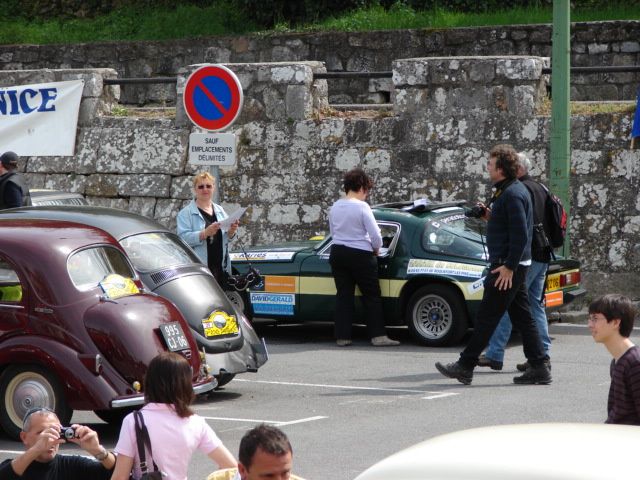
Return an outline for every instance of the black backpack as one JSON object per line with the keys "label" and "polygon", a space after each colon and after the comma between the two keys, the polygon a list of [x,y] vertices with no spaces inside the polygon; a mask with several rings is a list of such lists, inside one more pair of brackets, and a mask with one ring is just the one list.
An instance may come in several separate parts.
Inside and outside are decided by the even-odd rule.
{"label": "black backpack", "polygon": [[545,213],[548,230],[548,239],[551,247],[556,248],[563,246],[566,234],[567,224],[567,214],[559,198],[548,190],[548,188],[544,187],[547,192],[547,196],[545,202]]}

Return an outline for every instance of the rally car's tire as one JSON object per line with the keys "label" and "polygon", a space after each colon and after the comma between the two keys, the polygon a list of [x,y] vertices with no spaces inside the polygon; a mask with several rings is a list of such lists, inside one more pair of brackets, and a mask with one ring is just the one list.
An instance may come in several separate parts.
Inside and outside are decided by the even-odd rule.
{"label": "rally car's tire", "polygon": [[7,367],[0,378],[0,397],[4,401],[0,411],[0,423],[5,431],[11,438],[19,440],[19,435],[22,429],[22,422],[25,415],[30,409],[38,407],[47,407],[56,413],[62,425],[68,425],[73,412],[69,407],[65,399],[63,390],[55,376],[39,366],[31,365],[18,365]]}
{"label": "rally car's tire", "polygon": [[223,291],[234,306],[235,305],[238,309],[244,313],[248,320],[252,320],[252,311],[249,297],[249,293],[245,290],[246,291],[228,290]]}
{"label": "rally car's tire", "polygon": [[450,345],[459,341],[466,331],[468,326],[467,312],[460,294],[452,287],[438,284],[434,285],[428,285],[420,288],[411,296],[406,309],[406,322],[413,336],[421,343],[433,347]]}

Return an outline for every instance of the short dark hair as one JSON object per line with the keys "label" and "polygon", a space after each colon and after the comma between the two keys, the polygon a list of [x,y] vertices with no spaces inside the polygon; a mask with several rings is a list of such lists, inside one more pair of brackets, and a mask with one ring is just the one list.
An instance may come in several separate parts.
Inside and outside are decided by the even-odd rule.
{"label": "short dark hair", "polygon": [[493,147],[490,152],[490,157],[496,157],[495,167],[501,169],[504,176],[508,179],[514,179],[517,177],[518,155],[515,149],[511,145],[505,144],[500,144]]}
{"label": "short dark hair", "polygon": [[18,156],[15,152],[7,151],[0,156],[0,163],[8,170],[15,170],[18,165]]}
{"label": "short dark hair", "polygon": [[273,426],[262,424],[257,426],[245,433],[241,440],[239,448],[239,461],[248,469],[252,463],[255,452],[259,449],[270,455],[281,456],[290,452],[293,453],[291,445],[285,433],[281,430]]}
{"label": "short dark hair", "polygon": [[351,191],[358,192],[362,187],[365,191],[369,191],[373,186],[373,182],[365,172],[360,168],[354,168],[346,173],[343,181],[345,194]]}
{"label": "short dark hair", "polygon": [[144,383],[145,403],[163,403],[172,405],[179,417],[184,418],[191,416],[194,412],[189,408],[195,397],[191,381],[192,375],[191,364],[182,356],[173,352],[162,352],[152,359],[146,373]]}
{"label": "short dark hair", "polygon": [[627,338],[631,335],[637,310],[633,302],[628,297],[618,294],[606,294],[591,302],[589,306],[589,314],[602,314],[609,323],[616,319],[620,319],[620,324],[619,331],[622,336]]}

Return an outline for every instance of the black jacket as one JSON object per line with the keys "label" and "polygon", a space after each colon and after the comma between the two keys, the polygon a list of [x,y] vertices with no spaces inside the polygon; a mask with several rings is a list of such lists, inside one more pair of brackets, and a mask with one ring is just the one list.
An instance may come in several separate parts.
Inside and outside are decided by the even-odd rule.
{"label": "black jacket", "polygon": [[517,180],[511,181],[505,180],[496,184],[496,192],[492,198],[491,207],[491,213],[487,227],[487,245],[490,263],[506,265],[510,269],[515,271],[521,261],[531,260],[531,241],[533,225],[533,221],[531,197],[523,184]]}
{"label": "black jacket", "polygon": [[[549,233],[549,229],[545,206],[548,192],[540,183],[534,180],[528,174],[518,179],[529,191],[531,197],[533,208],[533,218],[534,232],[532,237],[531,250],[532,259],[538,262],[549,263],[551,259],[551,249],[548,243]],[[544,237],[540,234],[544,232]]]}
{"label": "black jacket", "polygon": [[16,208],[18,207],[31,205],[31,202],[29,189],[22,175],[14,171],[6,173],[0,177],[0,209]]}

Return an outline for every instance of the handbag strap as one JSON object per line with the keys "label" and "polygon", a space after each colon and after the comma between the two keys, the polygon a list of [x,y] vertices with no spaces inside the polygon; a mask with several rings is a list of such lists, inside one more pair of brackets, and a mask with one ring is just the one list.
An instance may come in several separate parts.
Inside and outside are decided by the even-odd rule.
{"label": "handbag strap", "polygon": [[148,448],[151,458],[154,471],[158,471],[158,468],[153,459],[153,455],[149,436],[142,413],[139,411],[135,411],[134,413],[136,437],[140,462],[140,467],[143,474],[149,470],[146,461],[145,446]]}

